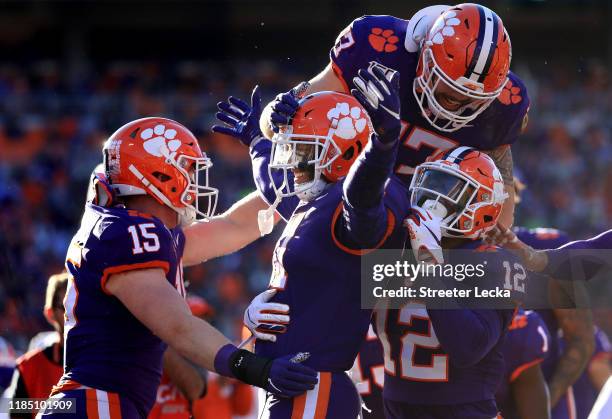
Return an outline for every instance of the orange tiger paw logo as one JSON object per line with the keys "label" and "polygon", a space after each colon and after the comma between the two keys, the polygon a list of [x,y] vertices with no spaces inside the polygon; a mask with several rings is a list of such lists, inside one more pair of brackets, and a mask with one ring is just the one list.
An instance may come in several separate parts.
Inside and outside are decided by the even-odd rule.
{"label": "orange tiger paw logo", "polygon": [[376,51],[383,52],[392,52],[397,50],[397,45],[399,38],[394,35],[394,31],[390,29],[383,30],[382,28],[373,28],[371,33],[368,38],[370,44]]}
{"label": "orange tiger paw logo", "polygon": [[499,97],[499,101],[505,105],[517,104],[522,101],[522,97],[520,94],[520,87],[514,86],[509,79],[501,93]]}

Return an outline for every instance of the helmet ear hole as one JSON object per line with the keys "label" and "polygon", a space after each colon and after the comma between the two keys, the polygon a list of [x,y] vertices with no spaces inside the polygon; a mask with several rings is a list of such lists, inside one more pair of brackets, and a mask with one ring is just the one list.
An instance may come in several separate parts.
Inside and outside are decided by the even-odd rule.
{"label": "helmet ear hole", "polygon": [[172,177],[166,174],[156,171],[157,172],[153,172],[153,176],[161,182],[163,183],[168,181],[172,179]]}
{"label": "helmet ear hole", "polygon": [[343,153],[342,158],[347,161],[352,159],[354,155],[355,151],[355,147],[352,146]]}

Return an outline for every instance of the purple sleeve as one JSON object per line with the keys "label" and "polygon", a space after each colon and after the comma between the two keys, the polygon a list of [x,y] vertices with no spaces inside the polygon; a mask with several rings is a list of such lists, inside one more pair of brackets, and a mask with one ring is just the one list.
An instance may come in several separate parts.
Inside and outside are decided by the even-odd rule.
{"label": "purple sleeve", "polygon": [[352,80],[357,74],[358,70],[365,67],[372,61],[383,63],[396,53],[401,53],[405,36],[406,21],[388,15],[372,15],[357,18],[339,34],[334,45],[330,51],[330,59],[332,68],[335,74],[342,82],[347,93],[354,87]]}
{"label": "purple sleeve", "polygon": [[377,136],[373,135],[360,156],[352,166],[343,185],[343,212],[340,224],[337,228],[337,236],[343,244],[353,248],[374,248],[384,236],[388,226],[388,217],[383,198],[386,181],[391,176],[399,142],[398,140],[387,149],[378,141]]}
{"label": "purple sleeve", "polygon": [[466,367],[473,366],[486,356],[501,337],[505,326],[505,321],[501,310],[470,310],[466,309],[454,310],[441,310],[427,309],[428,313],[437,337],[443,349],[449,356],[452,363],[459,367]]}
{"label": "purple sleeve", "polygon": [[[273,178],[270,178],[268,167],[270,161],[271,147],[272,145],[270,141],[264,139],[259,141],[250,149],[250,153],[252,164],[253,175],[255,184],[263,199],[270,205],[276,200],[276,194],[272,182],[276,185],[282,184],[282,176],[280,172],[273,174]],[[287,221],[290,218],[299,203],[299,199],[296,195],[287,198],[283,198],[275,210]],[[290,175],[289,181],[292,183],[294,178]]]}
{"label": "purple sleeve", "polygon": [[514,143],[522,132],[526,127],[528,122],[528,113],[530,105],[530,100],[526,87],[520,78],[511,72],[509,75],[508,81],[498,99],[501,104],[500,107],[506,108],[503,113],[504,118],[508,118],[506,124],[500,124],[499,127],[504,130],[501,134],[501,141],[496,145],[501,145],[506,144],[510,145]]}
{"label": "purple sleeve", "polygon": [[547,250],[548,264],[543,273],[556,279],[569,280],[588,280],[595,276],[597,272],[603,268],[608,269],[612,269],[612,261],[610,257],[612,246],[612,230],[608,230],[595,237],[585,240],[574,241],[566,244],[557,249]]}

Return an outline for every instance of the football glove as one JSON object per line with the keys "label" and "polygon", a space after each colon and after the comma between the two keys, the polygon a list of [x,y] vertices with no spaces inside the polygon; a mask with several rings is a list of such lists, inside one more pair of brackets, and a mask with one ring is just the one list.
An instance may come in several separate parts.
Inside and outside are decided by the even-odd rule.
{"label": "football glove", "polygon": [[278,132],[281,125],[288,125],[297,111],[299,104],[295,89],[293,89],[287,92],[279,94],[274,100],[271,106],[272,113],[271,111],[269,122],[270,126],[274,132]]}
{"label": "football glove", "polygon": [[261,115],[261,98],[258,85],[252,91],[250,106],[239,98],[230,96],[227,102],[219,102],[217,106],[219,110],[216,114],[217,119],[225,125],[213,125],[212,131],[234,137],[247,146],[251,146],[254,141],[259,138],[264,138],[259,127],[259,119]]}
{"label": "football glove", "polygon": [[286,332],[286,325],[290,322],[289,311],[289,306],[285,304],[268,302],[278,291],[274,289],[268,289],[255,297],[251,302],[245,311],[243,320],[245,325],[257,339],[274,342],[276,341],[276,335]]}
{"label": "football glove", "polygon": [[412,207],[408,216],[404,221],[404,225],[408,230],[412,250],[417,262],[421,262],[437,264],[443,263],[444,259],[441,244],[441,218],[431,214],[430,212],[419,207]]}
{"label": "football glove", "polygon": [[239,349],[230,343],[221,348],[215,357],[214,365],[217,372],[222,375],[236,378],[248,384],[262,388],[275,395],[282,397],[295,397],[314,388],[318,381],[318,372],[300,363],[308,359],[310,353],[299,353],[295,355],[289,355],[274,359],[265,358],[243,349]]}
{"label": "football glove", "polygon": [[398,138],[401,129],[400,114],[399,79],[399,72],[389,69],[384,69],[379,65],[373,64],[366,70],[361,68],[358,72],[358,76],[353,78],[356,88],[351,90],[351,94],[363,105],[369,115],[376,133],[383,144],[393,144]]}

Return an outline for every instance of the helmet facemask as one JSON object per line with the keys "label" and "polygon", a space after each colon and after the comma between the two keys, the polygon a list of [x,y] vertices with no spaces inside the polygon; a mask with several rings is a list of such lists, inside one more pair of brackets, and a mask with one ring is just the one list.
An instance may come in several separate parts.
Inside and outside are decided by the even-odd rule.
{"label": "helmet facemask", "polygon": [[183,208],[173,208],[179,215],[181,225],[188,225],[199,219],[209,219],[215,212],[218,194],[218,189],[209,186],[209,170],[213,165],[211,159],[207,157],[194,157],[182,154],[178,157],[176,167],[188,181],[187,186],[181,196],[181,202],[186,206]]}
{"label": "helmet facemask", "polygon": [[[413,84],[413,92],[423,115],[431,125],[441,131],[452,132],[464,127],[472,121],[490,105],[499,95],[503,89],[505,82],[495,92],[485,93],[482,88],[482,84],[475,82],[464,77],[454,80],[447,76],[436,62],[432,50],[426,46],[422,51],[421,62],[421,74],[415,77]],[[469,103],[452,112],[441,105],[436,98],[436,92],[441,87],[472,99]]]}
{"label": "helmet facemask", "polygon": [[496,205],[501,205],[505,198],[503,189],[495,191],[466,175],[459,169],[450,165],[437,162],[430,162],[419,165],[416,169],[410,186],[411,196],[411,205],[423,207],[441,218],[442,235],[448,237],[477,238],[491,228],[478,229],[477,233],[473,233],[476,212],[483,206]]}
{"label": "helmet facemask", "polygon": [[[273,175],[275,170],[282,171],[282,180],[279,186],[273,181],[273,186],[278,199],[296,195],[301,199],[308,201],[313,199],[321,193],[327,183],[322,177],[322,172],[331,166],[334,160],[340,155],[341,151],[330,136],[292,134],[290,125],[282,132],[273,135],[270,162],[268,169],[270,178],[274,179]],[[309,178],[302,180],[301,176]],[[334,156],[328,159],[330,155]]]}
{"label": "helmet facemask", "polygon": [[119,196],[151,194],[163,204],[173,209],[179,216],[179,222],[182,226],[186,226],[198,220],[206,220],[215,213],[218,189],[209,186],[208,169],[213,166],[211,160],[207,157],[193,157],[181,153],[177,158],[175,152],[166,157],[166,162],[175,168],[184,179],[185,186],[179,200],[184,206],[179,207],[172,204],[171,200],[154,184],[162,184],[169,181],[174,181],[175,185],[181,185],[180,181],[162,173],[152,179],[147,179],[139,169],[133,164],[129,166],[129,170],[140,180],[144,189],[132,187],[122,189],[122,185],[115,185]]}

